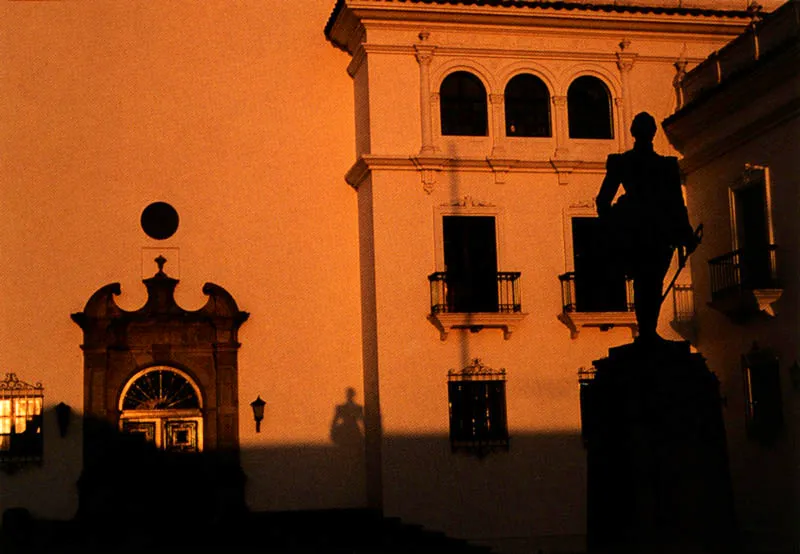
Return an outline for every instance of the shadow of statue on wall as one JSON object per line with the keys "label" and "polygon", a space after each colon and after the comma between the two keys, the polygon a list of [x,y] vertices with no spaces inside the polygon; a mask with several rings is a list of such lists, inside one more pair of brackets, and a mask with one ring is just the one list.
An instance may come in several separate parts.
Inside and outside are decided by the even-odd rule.
{"label": "shadow of statue on wall", "polygon": [[[696,233],[691,227],[681,191],[681,178],[677,157],[657,155],[652,145],[657,129],[656,121],[649,113],[642,112],[635,116],[630,130],[635,140],[633,149],[623,153],[608,155],[607,171],[596,199],[597,211],[608,237],[608,263],[610,271],[621,271],[633,279],[635,312],[639,333],[636,341],[653,346],[661,339],[656,331],[659,313],[664,296],[662,288],[674,251],[678,251],[680,268],[699,244],[701,227]],[[621,184],[625,192],[612,204]]]}
{"label": "shadow of statue on wall", "polygon": [[364,440],[364,434],[363,430],[364,418],[363,406],[359,405],[354,401],[356,394],[355,388],[349,387],[345,390],[346,400],[343,404],[336,405],[331,425],[330,436],[332,442],[341,447],[350,447],[362,445]]}

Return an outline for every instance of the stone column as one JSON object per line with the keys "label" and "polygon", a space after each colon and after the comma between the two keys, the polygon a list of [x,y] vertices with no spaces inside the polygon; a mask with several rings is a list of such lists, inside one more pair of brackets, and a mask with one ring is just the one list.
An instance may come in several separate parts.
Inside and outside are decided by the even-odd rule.
{"label": "stone column", "polygon": [[551,100],[553,105],[554,118],[555,122],[555,139],[556,146],[554,158],[559,159],[567,158],[569,153],[567,145],[569,137],[568,124],[567,96],[553,96]]}

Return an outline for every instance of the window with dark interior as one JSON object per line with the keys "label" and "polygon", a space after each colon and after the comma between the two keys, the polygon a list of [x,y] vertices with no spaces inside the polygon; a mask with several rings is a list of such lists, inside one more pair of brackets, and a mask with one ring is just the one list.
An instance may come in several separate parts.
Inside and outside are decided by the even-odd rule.
{"label": "window with dark interior", "polygon": [[511,79],[506,87],[504,96],[506,135],[513,137],[552,137],[550,118],[550,96],[547,87],[542,80],[532,74],[520,74]]}
{"label": "window with dark interior", "polygon": [[471,364],[460,370],[449,370],[448,375],[448,391],[450,426],[450,440],[453,451],[464,449],[482,455],[493,450],[507,450],[509,442],[506,407],[506,373],[504,369],[495,370],[486,366],[478,359],[474,359]]}
{"label": "window with dark interior", "polygon": [[0,381],[0,462],[18,462],[41,461],[43,451],[42,414],[43,398],[43,388],[41,384],[30,384],[19,380],[14,373],[8,373],[4,379]]}
{"label": "window with dark interior", "polygon": [[575,79],[570,86],[567,94],[569,138],[586,139],[614,139],[611,96],[607,87],[600,79],[592,76],[582,76]]}
{"label": "window with dark interior", "polygon": [[454,312],[495,312],[499,311],[497,253],[496,244],[495,217],[490,216],[443,216],[444,255],[447,311]]}
{"label": "window with dark interior", "polygon": [[629,302],[629,285],[623,272],[607,262],[608,248],[601,220],[595,217],[572,217],[572,226],[574,269],[573,274],[567,274],[567,278],[571,278],[572,292],[571,297],[573,304],[570,311],[583,312],[623,312],[633,309]]}
{"label": "window with dark interior", "polygon": [[488,136],[488,111],[486,90],[479,78],[473,74],[465,71],[458,71],[446,76],[440,88],[440,99],[441,131],[442,135],[481,136]]}
{"label": "window with dark interior", "polygon": [[746,420],[748,433],[750,437],[764,443],[769,443],[773,441],[780,435],[784,424],[780,378],[780,367],[779,360],[775,354],[767,349],[760,349],[755,343],[751,351],[742,357],[742,362],[746,407]]}
{"label": "window with dark interior", "polygon": [[763,170],[750,170],[743,185],[732,190],[732,198],[735,217],[735,227],[740,283],[744,289],[762,289],[775,287],[775,272],[774,253],[775,249],[770,240],[769,209],[766,184]]}

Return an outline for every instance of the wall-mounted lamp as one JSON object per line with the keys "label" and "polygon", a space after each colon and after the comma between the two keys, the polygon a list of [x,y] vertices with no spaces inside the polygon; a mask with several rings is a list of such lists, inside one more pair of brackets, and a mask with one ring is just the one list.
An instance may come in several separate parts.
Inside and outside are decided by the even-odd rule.
{"label": "wall-mounted lamp", "polygon": [[259,433],[260,432],[261,422],[264,417],[264,408],[266,403],[259,395],[256,400],[250,403],[253,410],[254,419],[256,424],[256,432]]}
{"label": "wall-mounted lamp", "polygon": [[63,402],[61,402],[55,406],[55,409],[60,436],[63,438],[66,436],[69,426],[71,418],[71,408]]}

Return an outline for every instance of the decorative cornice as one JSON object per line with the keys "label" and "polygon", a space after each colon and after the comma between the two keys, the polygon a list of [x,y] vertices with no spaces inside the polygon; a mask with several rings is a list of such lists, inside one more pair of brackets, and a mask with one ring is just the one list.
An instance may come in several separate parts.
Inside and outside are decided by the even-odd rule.
{"label": "decorative cornice", "polygon": [[605,172],[605,159],[596,161],[572,160],[536,160],[484,158],[455,158],[444,156],[394,156],[362,155],[345,175],[345,181],[356,190],[367,179],[372,171],[419,171],[425,180],[423,184],[431,185],[435,183],[435,174],[445,171],[466,171],[502,174],[513,173],[576,173],[601,174]]}
{"label": "decorative cornice", "polygon": [[[498,47],[439,45],[434,46],[426,44],[423,48],[431,48],[437,57],[465,57],[498,58],[520,60],[555,61],[568,61],[617,62],[621,53],[610,53],[606,51],[596,51],[592,52],[575,50],[569,51],[536,49],[532,47],[528,49],[519,48],[513,49]],[[363,43],[356,48],[353,55],[359,54],[361,47],[368,54],[419,55],[419,45],[399,45],[368,43]],[[637,62],[674,63],[676,57],[665,55],[655,55],[624,53],[624,57],[635,57]],[[704,57],[696,56],[682,58],[692,64],[698,64],[703,61]]]}
{"label": "decorative cornice", "polygon": [[359,26],[363,20],[424,23],[429,30],[434,23],[534,27],[538,25],[553,28],[604,30],[624,30],[628,33],[639,31],[656,32],[723,34],[737,33],[752,20],[752,14],[745,10],[723,10],[696,8],[620,5],[616,3],[591,3],[562,1],[456,0],[389,0],[378,2],[367,0],[338,0],[325,28],[325,35],[337,47],[352,52],[352,48],[358,41]]}

